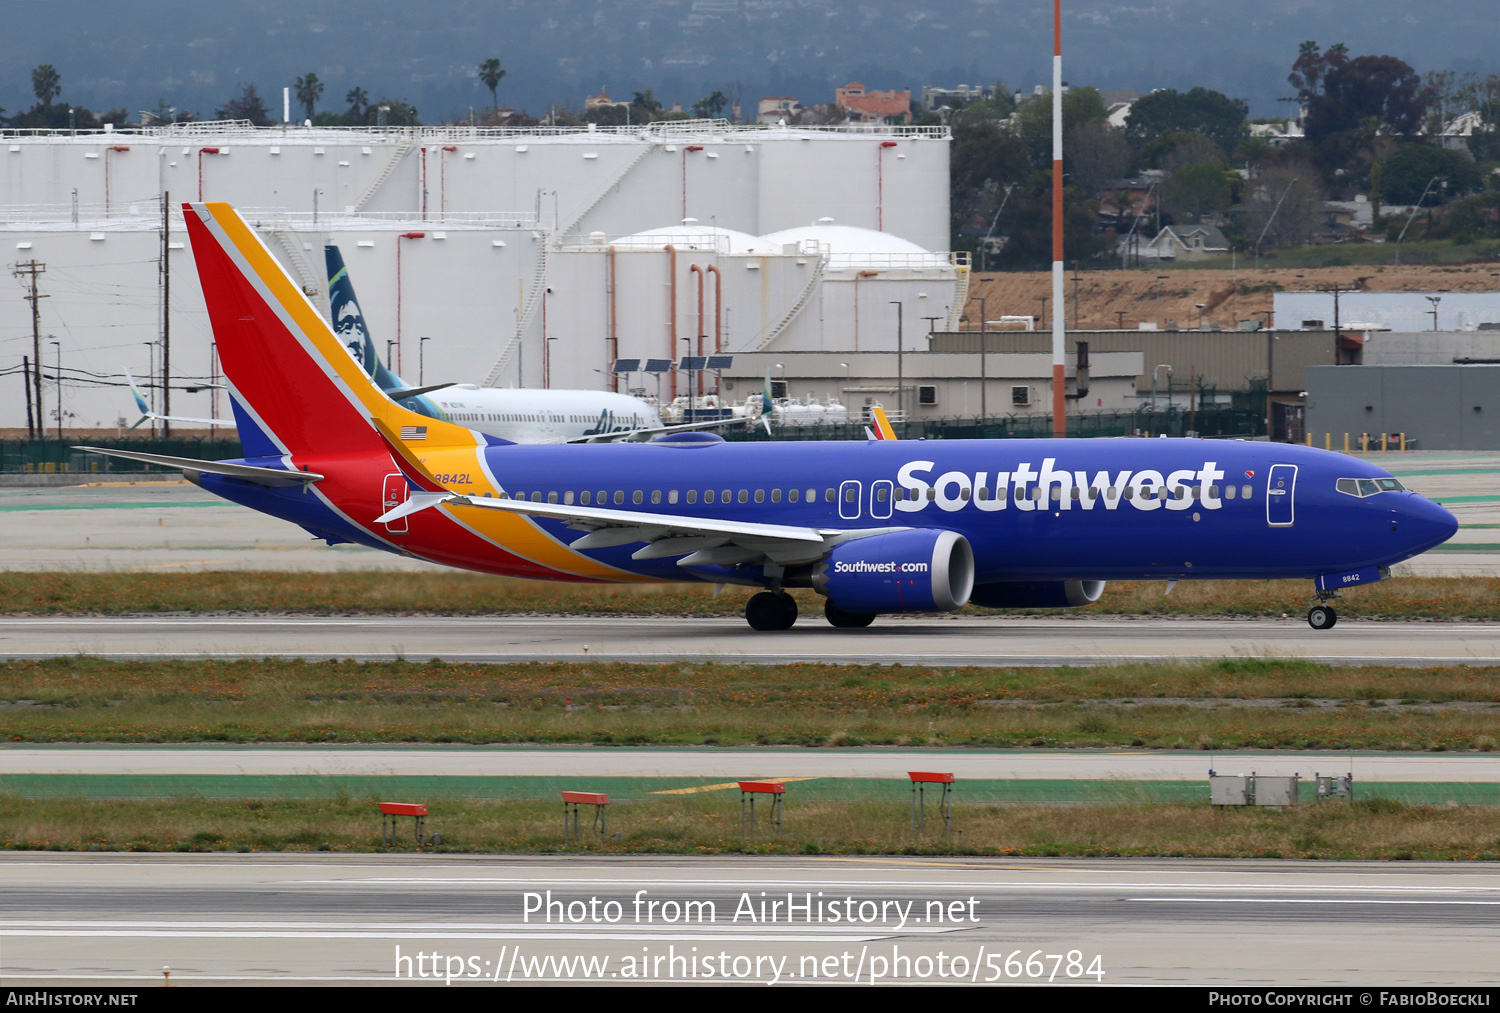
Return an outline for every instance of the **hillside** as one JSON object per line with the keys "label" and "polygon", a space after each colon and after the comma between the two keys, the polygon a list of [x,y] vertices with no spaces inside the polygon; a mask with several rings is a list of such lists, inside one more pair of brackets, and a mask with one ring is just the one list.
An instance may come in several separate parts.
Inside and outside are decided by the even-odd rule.
{"label": "hillside", "polygon": [[[1187,330],[1198,326],[1196,303],[1205,303],[1202,320],[1230,330],[1239,320],[1266,319],[1275,291],[1315,290],[1324,285],[1351,286],[1357,281],[1365,291],[1479,291],[1500,288],[1500,265],[1424,266],[1391,266],[1302,269],[1282,268],[1224,270],[1143,269],[1139,270],[1081,272],[1078,276],[1076,318],[1074,308],[1075,276],[1068,272],[1065,289],[1068,306],[1067,326],[1084,329],[1135,328],[1142,322],[1156,321],[1164,328],[1170,320]],[[1045,272],[973,273],[966,314],[976,330],[980,316],[980,298],[986,299],[985,314],[992,321],[1003,315],[1042,315],[1043,299],[1051,296],[1051,274]]]}

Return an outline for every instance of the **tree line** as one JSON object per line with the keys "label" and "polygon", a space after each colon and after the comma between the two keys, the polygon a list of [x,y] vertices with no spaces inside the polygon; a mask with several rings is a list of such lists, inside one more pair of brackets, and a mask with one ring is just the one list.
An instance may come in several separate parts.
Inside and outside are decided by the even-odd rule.
{"label": "tree line", "polygon": [[[1252,124],[1246,102],[1203,87],[1158,90],[1133,102],[1122,126],[1113,122],[1100,92],[1090,87],[1069,89],[1063,99],[1065,258],[1081,264],[1113,263],[1119,237],[1131,232],[1148,238],[1165,225],[1212,224],[1236,250],[1293,246],[1330,238],[1326,201],[1368,198],[1375,232],[1396,235],[1410,217],[1382,213],[1394,206],[1423,208],[1414,238],[1500,239],[1500,75],[1420,74],[1394,55],[1352,56],[1342,43],[1324,48],[1311,41],[1301,44],[1288,76],[1299,113],[1278,124]],[[1031,269],[1051,262],[1051,95],[1016,95],[999,82],[990,97],[921,112],[916,123],[949,124],[953,137],[950,165],[951,249],[974,251],[986,268]],[[473,77],[491,94],[488,110],[471,110],[468,122],[480,125],[618,125],[722,116],[739,108],[738,85],[712,91],[686,110],[670,109],[647,88],[627,101],[577,109],[551,107],[542,118],[499,107],[498,92],[506,73],[497,57],[476,66]],[[322,108],[326,85],[311,71],[296,78],[292,91],[303,120],[317,126],[420,125],[419,110],[402,99],[372,99],[364,87],[350,87],[336,108]],[[63,80],[54,65],[42,64],[31,72],[35,106],[0,120],[13,128],[90,129],[131,122],[127,109],[94,112],[60,101]],[[243,83],[212,115],[264,126],[279,122],[253,83]],[[139,122],[184,122],[199,117],[159,101],[155,110],[139,111]],[[1460,138],[1449,128],[1466,118],[1469,132]],[[1143,177],[1149,181],[1147,200],[1141,194]]]}
{"label": "tree line", "polygon": [[[1233,248],[1246,251],[1352,238],[1332,223],[1327,202],[1367,198],[1373,211],[1370,233],[1396,238],[1408,217],[1382,213],[1394,205],[1427,209],[1413,238],[1498,239],[1500,231],[1500,75],[1419,74],[1403,61],[1390,55],[1351,56],[1343,44],[1323,48],[1310,41],[1302,44],[1288,76],[1299,115],[1252,130],[1247,103],[1206,88],[1158,90],[1133,102],[1122,127],[1112,123],[1100,93],[1091,87],[1068,90],[1063,100],[1065,257],[1081,264],[1116,263],[1118,238],[1132,231],[1150,238],[1163,225],[1211,224]],[[948,122],[952,127],[951,200],[952,248],[972,250],[992,268],[1033,269],[1051,262],[1051,95],[1015,96],[1001,83],[993,98],[950,107],[917,122]],[[1453,133],[1460,114],[1468,114],[1468,136]]]}

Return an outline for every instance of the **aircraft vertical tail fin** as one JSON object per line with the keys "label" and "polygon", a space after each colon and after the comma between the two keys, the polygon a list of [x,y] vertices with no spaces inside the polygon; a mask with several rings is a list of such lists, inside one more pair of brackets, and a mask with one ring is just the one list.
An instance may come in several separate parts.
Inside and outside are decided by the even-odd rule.
{"label": "aircraft vertical tail fin", "polygon": [[411,412],[387,398],[253,231],[227,203],[209,202],[184,205],[185,216],[208,312],[247,453],[254,457],[309,453],[328,454],[384,450],[385,443],[369,422],[376,416],[404,438],[431,446],[474,446],[484,438],[466,428]]}
{"label": "aircraft vertical tail fin", "polygon": [[874,424],[872,438],[881,441],[892,441],[897,440],[896,434],[883,408],[876,404],[872,409],[872,420]]}
{"label": "aircraft vertical tail fin", "polygon": [[324,248],[329,291],[330,314],[334,331],[376,384],[385,392],[400,389],[408,386],[382,362],[356,296],[348,270],[338,246],[330,244]]}

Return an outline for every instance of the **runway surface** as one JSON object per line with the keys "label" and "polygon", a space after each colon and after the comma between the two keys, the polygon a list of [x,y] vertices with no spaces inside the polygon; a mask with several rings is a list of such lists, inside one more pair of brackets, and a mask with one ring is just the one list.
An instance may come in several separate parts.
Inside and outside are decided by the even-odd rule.
{"label": "runway surface", "polygon": [[406,776],[519,777],[904,778],[911,769],[951,771],[960,779],[1206,781],[1209,766],[1224,774],[1302,775],[1355,773],[1356,782],[1500,782],[1500,756],[1488,754],[1355,753],[1326,751],[1246,751],[1242,752],[1085,750],[1069,751],[878,749],[709,749],[455,747],[141,746],[93,745],[24,746],[0,745],[0,776],[35,774],[140,776],[216,775],[366,777]]}
{"label": "runway surface", "polygon": [[1125,984],[1363,986],[1500,984],[1494,953],[1500,938],[1500,873],[1486,866],[1232,861],[991,860],[952,858],[665,858],[276,855],[48,855],[0,852],[0,984],[135,985],[159,983],[166,964],[176,985],[390,983],[440,985],[542,982],[621,984],[671,982],[837,983],[898,981],[943,984],[1056,981]]}
{"label": "runway surface", "polygon": [[883,617],[863,631],[834,629],[819,617],[807,617],[789,632],[756,633],[736,618],[422,617],[401,616],[321,617],[132,617],[0,618],[0,658],[40,658],[83,654],[125,659],[269,657],[443,660],[494,663],[528,661],[716,662],[766,664],[828,660],[840,663],[944,666],[1087,665],[1128,662],[1164,662],[1237,657],[1296,658],[1331,664],[1446,665],[1500,665],[1500,624],[1344,620],[1332,630],[1313,631],[1299,614],[1286,620],[966,617],[910,618]]}

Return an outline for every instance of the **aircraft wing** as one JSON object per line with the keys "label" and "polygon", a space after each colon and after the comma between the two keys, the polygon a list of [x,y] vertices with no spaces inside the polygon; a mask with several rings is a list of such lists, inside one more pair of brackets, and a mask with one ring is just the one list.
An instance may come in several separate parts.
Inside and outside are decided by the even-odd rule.
{"label": "aircraft wing", "polygon": [[375,519],[384,524],[444,504],[561,520],[586,534],[569,545],[576,551],[644,543],[631,557],[638,560],[681,556],[678,566],[734,565],[761,561],[780,566],[817,561],[838,543],[902,529],[898,527],[854,530],[759,523],[726,519],[465,495],[445,489],[422,461],[406,451],[398,436],[381,418],[370,419],[393,453],[393,461],[423,490],[412,492],[408,500]]}
{"label": "aircraft wing", "polygon": [[692,423],[637,429],[578,437],[562,442],[573,443],[586,443],[637,440],[659,435],[677,432],[715,428],[750,423],[756,420],[744,416]]}
{"label": "aircraft wing", "polygon": [[781,566],[820,560],[833,546],[845,541],[901,529],[897,528],[847,530],[763,523],[582,506],[469,496],[447,491],[413,492],[409,500],[375,519],[382,524],[443,504],[501,511],[535,517],[555,518],[587,534],[570,544],[574,550],[598,549],[640,542],[645,544],[631,555],[636,560],[681,556],[678,566],[729,565],[765,560]]}
{"label": "aircraft wing", "polygon": [[74,449],[109,456],[138,461],[184,472],[216,474],[240,479],[257,484],[274,487],[300,485],[304,487],[323,479],[324,475],[303,471],[294,471],[144,453],[75,445]]}
{"label": "aircraft wing", "polygon": [[128,431],[133,430],[145,422],[150,421],[184,422],[211,425],[237,426],[236,420],[230,419],[207,419],[158,414],[151,410],[148,403],[136,384],[129,370],[124,371],[138,409],[142,414],[135,423],[130,426]]}

